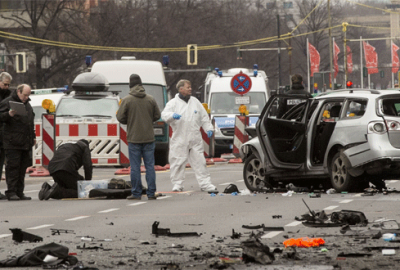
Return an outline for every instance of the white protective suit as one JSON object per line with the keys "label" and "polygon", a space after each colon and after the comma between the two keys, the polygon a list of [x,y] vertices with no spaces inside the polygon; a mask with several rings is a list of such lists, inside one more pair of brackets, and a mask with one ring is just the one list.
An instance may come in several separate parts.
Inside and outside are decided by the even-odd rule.
{"label": "white protective suit", "polygon": [[[195,173],[196,177],[199,184],[200,188],[206,190],[215,187],[211,184],[210,175],[206,166],[206,161],[204,156],[203,143],[200,127],[202,127],[205,132],[214,130],[207,113],[203,106],[197,98],[191,97],[187,103],[176,94],[175,98],[169,101],[161,114],[161,118],[170,125],[173,131],[170,143],[169,159],[172,184],[183,188],[183,183],[185,179],[184,171],[188,160]],[[182,116],[179,120],[173,118],[174,112]]]}

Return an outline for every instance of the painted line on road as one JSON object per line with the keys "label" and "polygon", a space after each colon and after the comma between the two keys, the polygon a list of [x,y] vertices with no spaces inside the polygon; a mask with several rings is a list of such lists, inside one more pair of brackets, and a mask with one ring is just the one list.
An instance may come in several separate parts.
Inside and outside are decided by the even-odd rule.
{"label": "painted line on road", "polygon": [[281,231],[272,231],[274,232],[270,232],[266,234],[265,234],[262,236],[260,237],[264,239],[267,238],[272,238],[280,234],[281,233],[283,232]]}
{"label": "painted line on road", "polygon": [[388,183],[395,183],[399,181],[397,180],[392,180],[388,181]]}
{"label": "painted line on road", "polygon": [[324,210],[332,210],[338,207],[339,206],[331,206],[324,208]]}
{"label": "painted line on road", "polygon": [[119,210],[119,208],[113,208],[111,209],[104,210],[102,211],[97,212],[99,213],[106,213]]}
{"label": "painted line on road", "polygon": [[341,203],[348,203],[354,201],[351,199],[347,199],[349,200],[345,200],[338,202]]}
{"label": "painted line on road", "polygon": [[221,186],[230,185],[231,183],[232,182],[228,182],[226,183],[218,184]]}
{"label": "painted line on road", "polygon": [[47,227],[54,226],[54,224],[46,224],[38,226],[35,227],[27,228],[27,230],[34,230],[43,228]]}
{"label": "painted line on road", "polygon": [[296,221],[292,222],[284,226],[289,226],[287,227],[292,226],[296,226],[300,224],[301,224],[303,223],[299,221]]}
{"label": "painted line on road", "polygon": [[244,182],[244,180],[237,180],[239,181],[235,181],[238,182]]}
{"label": "painted line on road", "polygon": [[28,191],[24,191],[24,193],[30,193],[39,192],[39,190],[32,190]]}
{"label": "painted line on road", "polygon": [[363,196],[361,195],[365,193],[357,193],[359,194],[356,194],[352,197],[360,197]]}
{"label": "painted line on road", "polygon": [[12,235],[13,234],[2,234],[1,233],[0,238],[4,238]]}
{"label": "painted line on road", "polygon": [[134,206],[148,203],[146,202],[135,202],[137,203],[128,204],[128,206]]}
{"label": "painted line on road", "polygon": [[169,198],[173,196],[164,196],[162,197],[157,197],[157,201],[158,200]]}
{"label": "painted line on road", "polygon": [[89,216],[79,216],[77,217],[64,220],[67,221],[74,221],[86,218],[91,217]]}

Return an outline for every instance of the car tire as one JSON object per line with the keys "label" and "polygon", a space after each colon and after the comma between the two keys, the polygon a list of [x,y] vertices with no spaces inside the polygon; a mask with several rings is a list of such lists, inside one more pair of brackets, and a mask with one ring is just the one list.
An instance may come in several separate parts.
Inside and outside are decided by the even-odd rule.
{"label": "car tire", "polygon": [[269,182],[265,182],[268,181],[268,177],[265,176],[265,170],[264,166],[261,161],[256,155],[252,154],[247,158],[246,159],[244,163],[243,172],[244,181],[247,188],[251,191],[259,191],[264,189],[268,186]]}
{"label": "car tire", "polygon": [[351,191],[356,182],[360,177],[354,177],[349,174],[346,166],[340,155],[340,151],[333,156],[332,161],[329,168],[330,177],[332,186],[337,192],[350,191]]}

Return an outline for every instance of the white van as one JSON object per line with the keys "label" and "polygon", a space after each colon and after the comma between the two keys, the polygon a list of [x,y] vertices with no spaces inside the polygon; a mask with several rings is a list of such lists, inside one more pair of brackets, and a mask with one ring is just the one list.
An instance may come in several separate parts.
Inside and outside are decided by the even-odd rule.
{"label": "white van", "polygon": [[[129,79],[131,74],[138,74],[141,78],[142,84],[145,89],[146,93],[154,97],[161,112],[163,110],[168,100],[167,91],[167,86],[163,68],[161,62],[149,60],[138,60],[134,57],[122,57],[121,60],[97,61],[92,66],[91,72],[99,73],[106,77],[110,86],[108,91],[119,91],[119,96],[122,98],[128,95],[130,90],[129,85]],[[154,123],[154,130],[156,143],[155,156],[155,164],[163,166],[168,163],[169,139],[169,126],[161,119]]]}
{"label": "white van", "polygon": [[215,130],[215,154],[231,153],[233,148],[233,143],[235,116],[239,114],[239,105],[246,105],[249,115],[249,126],[255,126],[259,116],[270,95],[270,91],[268,85],[268,79],[264,71],[260,71],[255,64],[255,69],[239,68],[234,68],[220,71],[217,67],[213,72],[209,72],[205,80],[204,93],[205,100],[209,107],[212,119],[215,119],[216,126]]}
{"label": "white van", "polygon": [[62,96],[64,96],[66,91],[68,91],[69,90],[65,87],[60,87],[62,88],[54,88],[38,89],[34,89],[31,91],[30,100],[30,105],[32,106],[35,116],[35,123],[37,122],[41,122],[42,120],[42,114],[47,112],[46,111],[46,110],[42,108],[42,104],[43,100],[47,99],[51,99],[55,104],[57,108],[57,106]]}

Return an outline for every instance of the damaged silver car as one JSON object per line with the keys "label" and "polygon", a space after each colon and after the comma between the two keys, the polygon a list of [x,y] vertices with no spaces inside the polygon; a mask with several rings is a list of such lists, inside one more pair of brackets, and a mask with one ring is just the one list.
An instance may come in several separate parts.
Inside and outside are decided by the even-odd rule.
{"label": "damaged silver car", "polygon": [[[377,186],[383,187],[385,179],[400,179],[400,90],[381,90],[349,89],[324,93],[314,98],[298,97],[283,95],[278,95],[270,98],[263,110],[255,130],[248,129],[248,133],[253,133],[254,138],[243,145],[240,150],[241,157],[244,161],[243,175],[246,186],[253,191],[273,186],[279,181],[299,179],[316,179],[326,186],[331,186],[339,192],[363,189],[371,182]],[[282,116],[278,109],[281,104],[293,104]]]}

